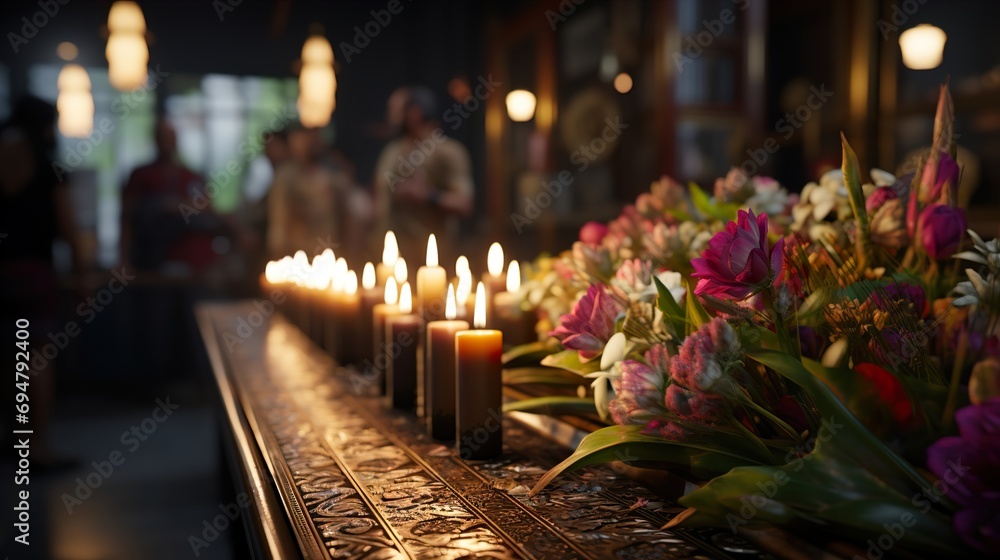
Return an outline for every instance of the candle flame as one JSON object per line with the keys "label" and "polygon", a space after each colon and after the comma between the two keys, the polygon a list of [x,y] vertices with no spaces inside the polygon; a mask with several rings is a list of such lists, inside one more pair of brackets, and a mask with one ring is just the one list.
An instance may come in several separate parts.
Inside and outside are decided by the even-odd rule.
{"label": "candle flame", "polygon": [[468,271],[471,273],[470,265],[467,257],[463,255],[457,258],[455,268],[456,272],[456,276],[461,276],[462,271]]}
{"label": "candle flame", "polygon": [[277,284],[284,281],[282,271],[278,263],[273,261],[270,261],[266,264],[264,273],[266,281],[271,284]]}
{"label": "candle flame", "polygon": [[393,266],[399,257],[399,253],[398,246],[395,234],[390,229],[385,235],[383,252],[382,257],[382,263],[388,266]]}
{"label": "candle flame", "polygon": [[477,288],[475,299],[474,322],[474,328],[485,328],[486,324],[486,296],[484,284],[479,281]]}
{"label": "candle flame", "polygon": [[412,313],[412,299],[411,290],[409,282],[404,282],[401,289],[399,300],[399,306],[401,313],[406,314]]}
{"label": "candle flame", "polygon": [[327,248],[321,253],[321,257],[325,260],[327,260],[330,262],[334,262],[336,259],[334,252],[331,248]]}
{"label": "candle flame", "polygon": [[487,264],[488,272],[492,277],[497,278],[501,275],[503,271],[504,257],[503,250],[499,243],[494,242],[490,247],[488,253]]}
{"label": "candle flame", "polygon": [[459,278],[456,290],[457,301],[463,305],[467,303],[472,291],[472,276],[470,270],[466,270],[459,272]]}
{"label": "candle flame", "polygon": [[447,293],[445,311],[445,316],[447,320],[454,320],[457,315],[457,309],[454,286],[449,284]]}
{"label": "candle flame", "polygon": [[394,278],[390,277],[387,281],[385,285],[384,298],[384,302],[391,305],[396,304],[398,300],[398,295],[397,286],[396,282]]}
{"label": "candle flame", "polygon": [[398,258],[395,262],[393,275],[397,283],[401,284],[407,280],[408,275],[408,271],[406,262],[404,258]]}
{"label": "candle flame", "polygon": [[346,276],[344,283],[344,291],[347,295],[352,296],[356,294],[358,287],[358,280],[356,272],[353,270],[349,270]]}
{"label": "candle flame", "polygon": [[509,265],[506,280],[506,288],[507,292],[515,293],[520,290],[521,280],[520,270],[518,261],[512,260]]}
{"label": "candle flame", "polygon": [[361,284],[364,289],[370,290],[376,287],[376,275],[373,263],[367,262],[363,269]]}
{"label": "candle flame", "polygon": [[431,267],[435,267],[439,265],[438,250],[435,236],[433,233],[429,235],[428,239],[426,255],[426,266]]}

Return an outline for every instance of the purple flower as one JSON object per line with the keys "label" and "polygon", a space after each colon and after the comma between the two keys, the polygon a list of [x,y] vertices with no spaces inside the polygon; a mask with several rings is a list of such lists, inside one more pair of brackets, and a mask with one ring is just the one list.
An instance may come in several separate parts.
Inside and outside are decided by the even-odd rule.
{"label": "purple flower", "polygon": [[667,387],[664,398],[665,407],[672,413],[684,419],[702,423],[712,422],[718,418],[722,409],[723,400],[720,396],[708,393],[692,391],[683,388],[676,384],[672,384]]}
{"label": "purple flower", "polygon": [[728,222],[725,231],[717,233],[710,241],[702,257],[691,260],[695,271],[692,276],[699,279],[694,292],[699,295],[709,295],[734,299],[743,299],[760,290],[773,280],[781,270],[783,239],[776,244],[773,250],[769,251],[767,238],[768,224],[767,214],[754,215],[752,209],[748,212],[740,210],[737,222]]}
{"label": "purple flower", "polygon": [[889,200],[893,200],[898,198],[897,194],[893,187],[886,186],[882,187],[879,187],[870,195],[866,201],[866,209],[868,213],[872,213]]}
{"label": "purple flower", "polygon": [[591,221],[584,224],[580,229],[579,238],[581,242],[591,245],[599,245],[607,234],[608,232],[608,227],[604,224],[595,221]]}
{"label": "purple flower", "polygon": [[927,254],[937,260],[949,259],[957,251],[966,234],[967,226],[964,209],[938,204],[932,204],[924,209],[919,216],[918,226],[922,244]]}
{"label": "purple flower", "polygon": [[577,350],[583,359],[592,359],[601,353],[615,331],[615,321],[624,308],[605,290],[604,285],[592,284],[586,293],[576,304],[571,312],[562,316],[559,327],[549,333],[549,335],[558,338],[566,348]]}
{"label": "purple flower", "polygon": [[891,282],[872,292],[870,300],[875,307],[883,311],[892,311],[899,307],[912,303],[917,317],[922,318],[928,313],[929,307],[924,289],[918,285],[905,282]]}
{"label": "purple flower", "polygon": [[927,454],[927,466],[942,481],[948,496],[962,508],[953,518],[953,525],[959,536],[968,544],[984,552],[1000,552],[1000,534],[997,522],[1000,517],[1000,477],[996,477],[1000,469],[1000,398],[992,398],[979,405],[973,405],[960,409],[956,414],[960,435],[940,439],[929,448]]}
{"label": "purple flower", "polygon": [[709,391],[726,375],[725,366],[737,360],[742,352],[736,332],[726,321],[720,318],[715,318],[687,337],[679,350],[678,355],[671,360],[670,373],[673,381],[690,390]]}
{"label": "purple flower", "polygon": [[621,376],[611,381],[617,396],[609,405],[609,409],[615,422],[620,425],[646,423],[651,418],[663,416],[663,397],[668,378],[670,359],[665,346],[657,345],[650,349],[644,356],[646,363],[635,360],[625,360],[620,364]]}
{"label": "purple flower", "polygon": [[922,193],[922,201],[927,202],[934,202],[939,200],[946,185],[951,189],[953,193],[957,191],[960,171],[957,163],[947,152],[942,152],[940,158],[934,183]]}

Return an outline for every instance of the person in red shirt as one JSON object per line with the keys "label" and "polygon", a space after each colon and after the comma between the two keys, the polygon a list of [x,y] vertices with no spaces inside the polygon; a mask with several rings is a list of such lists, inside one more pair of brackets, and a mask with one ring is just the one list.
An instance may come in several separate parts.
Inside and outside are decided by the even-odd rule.
{"label": "person in red shirt", "polygon": [[163,118],[156,125],[155,134],[157,156],[154,161],[133,171],[123,191],[121,237],[121,260],[140,270],[156,271],[168,263],[184,263],[192,274],[202,271],[215,260],[216,254],[212,248],[212,240],[223,224],[209,207],[194,215],[182,215],[182,205],[189,205],[195,194],[204,190],[204,180],[180,163],[177,157],[176,134],[172,125]]}

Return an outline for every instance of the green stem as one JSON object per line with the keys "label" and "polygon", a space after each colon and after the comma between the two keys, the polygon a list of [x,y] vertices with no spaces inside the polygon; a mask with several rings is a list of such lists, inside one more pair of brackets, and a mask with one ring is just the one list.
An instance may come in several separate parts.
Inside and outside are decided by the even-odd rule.
{"label": "green stem", "polygon": [[951,430],[955,424],[955,415],[960,386],[960,381],[968,346],[968,333],[963,331],[959,338],[955,361],[950,382],[948,397],[941,422],[942,428],[946,431]]}
{"label": "green stem", "polygon": [[780,428],[792,437],[796,442],[801,442],[802,438],[791,426],[762,407],[750,399],[742,398],[741,401],[746,405],[755,411],[776,424]]}
{"label": "green stem", "polygon": [[766,464],[775,464],[775,458],[770,450],[757,435],[752,432],[737,419],[733,418],[733,424],[739,431],[743,433],[750,442],[761,452]]}

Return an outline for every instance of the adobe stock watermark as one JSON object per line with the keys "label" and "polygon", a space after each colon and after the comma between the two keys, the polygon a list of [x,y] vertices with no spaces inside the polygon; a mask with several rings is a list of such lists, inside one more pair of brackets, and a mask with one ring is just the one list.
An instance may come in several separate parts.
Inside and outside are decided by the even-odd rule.
{"label": "adobe stock watermark", "polygon": [[251,134],[237,145],[238,157],[228,161],[221,170],[210,172],[210,179],[203,189],[195,187],[189,201],[183,202],[178,205],[178,210],[187,226],[191,223],[191,218],[198,215],[209,206],[211,202],[233,184],[238,176],[273,139],[275,131],[282,129],[296,118],[297,114],[291,106],[286,106],[279,109],[274,109],[267,128],[262,132]]}
{"label": "adobe stock watermark", "polygon": [[243,3],[243,0],[212,0],[212,6],[220,22],[223,22],[227,14],[232,12]]}
{"label": "adobe stock watermark", "polygon": [[148,94],[159,86],[170,73],[161,70],[159,64],[149,72],[143,85],[129,92],[124,93],[113,101],[111,105],[112,112],[118,116],[117,121],[109,117],[105,117],[95,124],[90,136],[71,143],[66,148],[63,159],[52,162],[52,169],[60,181],[64,180],[64,176],[83,164],[93,153],[96,148],[105,142],[112,133],[117,130],[119,122],[124,121],[139,104],[145,101]]}
{"label": "adobe stock watermark", "polygon": [[559,4],[556,12],[550,9],[545,11],[544,15],[552,31],[555,31],[558,24],[563,23],[576,12],[577,7],[583,4],[586,0],[562,0]]}
{"label": "adobe stock watermark", "polygon": [[[733,533],[737,533],[740,527],[748,524],[753,517],[763,508],[767,506],[771,498],[775,496],[779,489],[790,482],[791,478],[786,470],[779,468],[774,471],[771,480],[757,482],[758,491],[740,498],[741,506],[737,515],[731,512],[727,513],[725,519]],[[842,429],[845,425],[836,423],[834,418],[827,419],[823,418],[816,436],[810,438],[790,451],[785,457],[786,467],[790,467],[796,473],[802,470],[808,462],[815,458],[811,453],[818,442],[826,443]]]}
{"label": "adobe stock watermark", "polygon": [[896,2],[892,4],[888,20],[881,18],[877,20],[876,24],[884,41],[889,40],[891,36],[897,33],[902,26],[906,25],[911,18],[927,0],[904,0],[901,2]]}
{"label": "adobe stock watermark", "polygon": [[[818,88],[814,85],[810,86],[810,93],[806,101],[792,112],[787,113],[775,123],[774,131],[782,134],[782,139],[787,140],[794,136],[797,131],[821,109],[835,92],[826,90],[824,82]],[[748,177],[754,176],[781,147],[775,138],[769,136],[759,148],[745,150],[748,157],[737,167]]]}
{"label": "adobe stock watermark", "polygon": [[351,63],[352,56],[359,55],[392,21],[394,16],[399,15],[405,7],[401,0],[389,0],[384,9],[370,11],[371,19],[362,25],[353,27],[354,35],[350,44],[344,40],[338,45],[345,63]]}
{"label": "adobe stock watermark", "polygon": [[203,549],[207,548],[219,538],[220,534],[227,530],[240,516],[243,510],[249,507],[250,498],[245,492],[241,492],[236,496],[236,501],[225,504],[219,504],[218,508],[221,513],[210,520],[206,519],[202,521],[202,529],[200,537],[193,533],[188,536],[188,542],[195,557],[200,557]]}
{"label": "adobe stock watermark", "polygon": [[[542,182],[542,188],[532,197],[525,197],[523,211],[511,213],[511,220],[518,234],[522,233],[524,227],[534,223],[542,214],[576,179],[569,170],[561,170],[552,181]],[[620,116],[616,116],[613,120],[609,117],[605,119],[605,126],[600,134],[591,140],[588,144],[582,145],[570,155],[570,160],[576,167],[577,172],[581,173],[587,170],[593,162],[599,158],[601,154],[619,139],[622,133],[629,125],[622,122]]]}
{"label": "adobe stock watermark", "polygon": [[[93,470],[87,474],[76,478],[76,487],[72,493],[63,493],[61,498],[68,514],[72,515],[75,508],[80,506],[93,495],[94,491],[116,472],[116,467],[121,467],[126,461],[126,455],[122,450],[116,449],[110,452],[105,460],[91,462]],[[121,444],[129,454],[135,453],[148,438],[157,431],[159,425],[166,421],[181,406],[170,402],[170,396],[161,399],[157,398],[155,402],[156,406],[146,418],[122,433],[120,440]]]}
{"label": "adobe stock watermark", "polygon": [[[866,556],[854,555],[853,560],[879,560],[892,550],[896,544],[904,537],[907,531],[916,525],[918,520],[912,512],[906,511],[899,515],[898,519],[883,524],[884,533],[876,538],[867,540]],[[931,487],[915,494],[911,499],[911,505],[915,508],[919,508],[921,515],[929,512],[933,504],[939,502],[951,486],[957,484],[960,479],[970,471],[970,467],[962,464],[961,458],[957,461],[947,461],[948,467],[941,478],[933,483]]]}
{"label": "adobe stock watermark", "polygon": [[[444,143],[448,138],[442,127],[437,127],[431,133],[429,137],[416,142],[416,147],[404,156],[402,153],[397,158],[395,171],[390,170],[385,172],[383,176],[391,193],[394,192],[397,185],[412,176],[420,166],[424,164],[432,155],[440,144]],[[442,120],[450,125],[450,130],[454,132],[491,96],[502,83],[493,81],[492,74],[478,77],[478,84],[469,98],[462,102],[456,102],[442,114]]]}
{"label": "adobe stock watermark", "polygon": [[41,29],[48,25],[49,22],[58,15],[62,7],[68,4],[71,0],[38,0],[36,4],[39,9],[28,16],[21,17],[20,21],[22,25],[20,29],[20,35],[14,31],[7,32],[8,40],[14,53],[18,54],[20,50],[23,46],[27,45],[29,41],[37,36]]}
{"label": "adobe stock watermark", "polygon": [[[693,36],[686,37],[679,51],[672,53],[672,59],[679,73],[683,71],[685,66],[692,63],[703,54],[705,49],[711,46],[723,33],[727,26],[734,24],[736,20],[736,13],[731,9],[727,8],[722,10],[717,18],[710,20],[702,20],[703,29]],[[751,0],[731,0],[735,7],[741,12],[747,11]]]}

